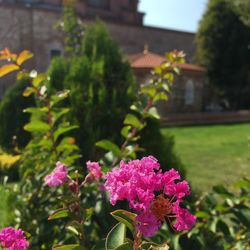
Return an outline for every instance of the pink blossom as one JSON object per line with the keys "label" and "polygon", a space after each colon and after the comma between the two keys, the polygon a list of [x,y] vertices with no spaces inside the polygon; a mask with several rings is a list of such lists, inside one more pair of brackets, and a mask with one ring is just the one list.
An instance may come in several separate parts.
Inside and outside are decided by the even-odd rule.
{"label": "pink blossom", "polygon": [[20,229],[15,229],[11,227],[9,227],[2,229],[0,232],[0,243],[3,248],[10,250],[22,250],[29,246],[29,242],[27,241],[25,235],[24,237],[24,232]]}
{"label": "pink blossom", "polygon": [[56,168],[48,175],[46,176],[44,180],[45,180],[45,184],[51,187],[54,187],[62,185],[67,182],[68,177],[67,179],[68,170],[67,172],[67,167],[63,164],[61,162],[57,162],[56,164]]}
{"label": "pink blossom", "polygon": [[180,231],[184,230],[188,230],[192,228],[196,221],[196,217],[191,214],[190,213],[187,209],[179,208],[181,207],[176,207],[175,211],[176,215],[176,219],[177,217],[175,224],[173,225],[176,230]]}
{"label": "pink blossom", "polygon": [[151,237],[157,232],[161,225],[161,222],[155,217],[153,213],[147,212],[148,213],[143,213],[137,216],[136,219],[136,225],[135,225],[137,229],[138,230],[146,237]]}
{"label": "pink blossom", "polygon": [[115,205],[118,200],[128,200],[130,207],[138,211],[145,210],[149,207],[154,197],[154,191],[159,189],[159,179],[155,171],[160,168],[159,164],[155,158],[151,156],[145,157],[140,160],[135,160],[129,161],[127,165],[125,162],[121,161],[120,168],[114,168],[111,172],[107,174],[106,179],[105,186],[109,193],[110,197],[111,204]]}
{"label": "pink blossom", "polygon": [[174,183],[167,185],[165,185],[165,190],[164,188],[165,194],[167,194],[169,196],[176,196],[176,198],[180,199],[190,194],[190,189],[187,181],[181,181],[183,182]]}
{"label": "pink blossom", "polygon": [[127,163],[121,161],[119,168],[115,168],[106,175],[105,189],[109,192],[111,205],[115,205],[120,200],[127,200],[130,207],[137,213],[136,222],[136,227],[147,237],[152,236],[166,219],[172,222],[175,217],[176,221],[174,225],[177,230],[183,230],[190,229],[194,224],[196,218],[187,211],[189,210],[180,208],[181,199],[190,194],[190,189],[187,181],[180,181],[180,175],[177,170],[172,169],[164,173],[163,173],[157,160],[152,156],[142,158],[141,160],[132,160]]}
{"label": "pink blossom", "polygon": [[102,176],[101,168],[100,167],[98,162],[94,162],[88,161],[86,164],[91,176],[92,177],[96,180],[100,179]]}

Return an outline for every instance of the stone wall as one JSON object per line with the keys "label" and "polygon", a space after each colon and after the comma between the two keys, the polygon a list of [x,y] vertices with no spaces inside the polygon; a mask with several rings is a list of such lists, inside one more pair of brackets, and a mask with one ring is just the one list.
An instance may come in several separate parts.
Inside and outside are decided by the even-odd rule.
{"label": "stone wall", "polygon": [[[63,55],[63,34],[54,27],[61,14],[60,8],[36,7],[31,5],[13,4],[7,4],[0,1],[0,49],[7,47],[14,52],[19,52],[25,49],[34,52],[35,57],[30,63],[30,69],[34,68],[44,72],[47,68],[51,59],[51,55],[52,51],[60,51]],[[181,32],[170,30],[161,29],[144,26],[127,24],[120,22],[106,22],[107,27],[114,39],[117,41],[124,53],[128,54],[141,52],[146,43],[149,47],[150,51],[158,53],[163,53],[174,49],[183,50],[187,55],[188,61],[191,61],[195,50],[194,37],[194,33]],[[0,79],[0,98],[7,85],[11,84],[7,77]],[[91,20],[87,20],[82,16],[83,21],[91,22]]]}

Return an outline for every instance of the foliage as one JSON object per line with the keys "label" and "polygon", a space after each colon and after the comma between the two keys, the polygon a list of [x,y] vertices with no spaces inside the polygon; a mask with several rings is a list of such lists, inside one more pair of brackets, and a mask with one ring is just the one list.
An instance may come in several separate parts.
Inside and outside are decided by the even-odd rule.
{"label": "foliage", "polygon": [[241,19],[244,23],[245,25],[250,26],[250,14],[249,16],[250,10],[250,1],[248,0],[236,0],[231,3],[235,6],[234,7],[238,13]]}
{"label": "foliage", "polygon": [[[105,198],[96,188],[96,186],[87,187],[86,192],[78,193],[79,188],[89,181],[88,174],[78,187],[79,182],[82,178],[83,169],[77,168],[81,171],[79,175],[76,171],[74,176],[70,177],[73,186],[69,184],[69,190],[63,189],[58,189],[47,192],[46,188],[41,181],[44,175],[48,174],[52,166],[58,160],[77,169],[76,165],[74,165],[75,160],[79,158],[78,149],[75,143],[75,139],[66,135],[72,130],[77,129],[77,126],[72,126],[67,120],[67,115],[71,110],[64,105],[69,94],[68,90],[57,92],[51,88],[51,79],[44,74],[38,74],[34,70],[29,74],[24,70],[19,73],[19,77],[25,77],[29,79],[30,85],[24,90],[23,95],[27,97],[31,95],[35,95],[36,107],[27,108],[25,112],[31,113],[30,122],[23,127],[32,134],[32,139],[22,153],[20,171],[22,178],[20,185],[20,192],[17,193],[19,202],[16,205],[16,212],[18,226],[26,229],[33,235],[32,242],[35,249],[48,249],[51,245],[62,241],[68,244],[72,242],[73,237],[66,233],[62,233],[62,225],[50,221],[53,219],[69,217],[73,219],[74,225],[68,224],[67,227],[70,231],[77,232],[79,227],[74,221],[80,219],[79,223],[83,226],[82,221],[84,217],[92,214],[90,210],[105,209],[101,212],[103,221],[103,217],[106,213],[105,206],[100,207],[100,203],[104,203]],[[138,145],[139,133],[147,124],[146,118],[159,118],[154,106],[158,100],[167,98],[168,92],[173,80],[173,74],[176,64],[182,61],[183,54],[174,52],[167,55],[168,59],[162,66],[155,70],[152,81],[147,85],[141,87],[140,94],[140,98],[131,106],[134,113],[130,113],[125,116],[122,132],[125,142],[119,147],[112,142],[105,139],[97,144],[101,147],[110,150],[113,155],[113,167],[119,159],[134,158],[139,148]],[[67,248],[75,248],[84,249],[93,244],[98,239],[98,225],[94,226],[97,221],[92,221],[86,220],[86,226],[84,221],[84,231],[75,235],[85,235],[85,230],[90,234],[90,237],[79,237],[76,245],[68,245]],[[65,205],[58,210],[53,212],[58,202],[54,197],[59,197]],[[44,221],[47,213],[51,214],[48,221]],[[127,245],[127,241],[121,239],[120,243]],[[63,246],[56,246],[55,249],[63,248]],[[73,192],[74,195],[68,196],[69,192]],[[79,215],[83,210],[83,215]],[[17,61],[12,60],[14,64]],[[73,217],[69,216],[73,213]],[[103,226],[99,230],[103,230]],[[164,246],[166,250],[168,246]]]}
{"label": "foliage", "polygon": [[49,70],[49,74],[51,78],[51,91],[58,91],[66,88],[70,90],[71,94],[69,99],[70,115],[69,119],[80,126],[75,135],[82,154],[84,161],[91,159],[97,159],[98,154],[94,148],[94,143],[104,137],[113,138],[117,141],[121,137],[113,132],[120,128],[122,122],[122,118],[128,110],[131,103],[134,97],[133,91],[135,84],[131,70],[127,62],[123,62],[122,56],[117,46],[112,40],[103,25],[104,24],[98,23],[88,28],[83,42],[84,56],[74,56],[70,58],[57,58],[53,61]]}
{"label": "foliage", "polygon": [[23,130],[23,126],[28,122],[30,115],[27,113],[23,113],[23,110],[28,107],[34,105],[34,97],[25,98],[21,95],[28,83],[27,79],[20,79],[12,86],[7,90],[1,101],[0,106],[0,121],[1,119],[0,127],[0,144],[2,148],[8,151],[14,151],[15,147],[22,148],[27,144],[31,137],[29,132]]}
{"label": "foliage", "polygon": [[207,9],[200,23],[196,38],[197,48],[197,52],[196,56],[197,62],[206,67],[210,84],[217,89],[221,98],[223,97],[227,100],[224,106],[225,106],[231,109],[242,109],[250,107],[249,96],[250,91],[249,64],[249,51],[250,30],[240,19],[233,5],[228,0],[210,0],[208,3]]}
{"label": "foliage", "polygon": [[0,171],[1,181],[3,177],[3,181],[4,180],[7,178],[8,181],[17,181],[19,180],[18,167],[18,163],[20,159],[20,155],[10,155],[6,153],[0,151]]}
{"label": "foliage", "polygon": [[75,14],[75,0],[64,0],[63,16],[61,21],[60,19],[59,22],[59,28],[60,26],[63,31],[65,35],[64,37],[65,49],[70,55],[79,55],[80,52],[81,54],[81,44],[83,39],[84,31],[84,27],[80,20],[79,20]]}
{"label": "foliage", "polygon": [[196,216],[198,217],[198,221],[193,229],[189,232],[177,236],[176,243],[177,249],[193,250],[204,249],[210,250],[217,249],[237,249],[241,250],[249,248],[250,240],[249,228],[250,226],[250,205],[249,201],[250,181],[247,179],[242,179],[235,183],[235,185],[238,189],[235,193],[230,192],[227,188],[221,185],[215,186],[212,191],[201,197],[195,204]]}

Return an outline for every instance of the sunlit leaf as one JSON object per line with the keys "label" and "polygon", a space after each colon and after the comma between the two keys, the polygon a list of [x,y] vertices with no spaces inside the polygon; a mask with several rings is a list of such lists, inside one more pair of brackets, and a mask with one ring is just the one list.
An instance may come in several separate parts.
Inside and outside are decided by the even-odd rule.
{"label": "sunlit leaf", "polygon": [[69,210],[66,208],[62,208],[60,209],[59,209],[53,212],[48,218],[48,220],[52,220],[61,218],[65,218],[69,216]]}
{"label": "sunlit leaf", "polygon": [[136,216],[136,214],[129,212],[125,210],[116,210],[112,212],[111,211],[111,215],[118,221],[123,223],[129,228],[132,233],[134,233],[134,224]]}
{"label": "sunlit leaf", "polygon": [[156,119],[160,119],[160,116],[156,108],[157,107],[153,107],[149,109],[148,114],[152,117]]}
{"label": "sunlit leaf", "polygon": [[20,69],[18,65],[14,64],[5,64],[7,65],[3,65],[0,69],[0,77],[1,77],[7,74]]}
{"label": "sunlit leaf", "polygon": [[140,130],[144,127],[142,123],[140,121],[135,115],[131,114],[127,114],[124,121],[124,124],[128,125],[132,125],[133,126],[139,130]]}
{"label": "sunlit leaf", "polygon": [[54,140],[56,141],[60,135],[65,134],[65,133],[78,128],[78,126],[76,125],[71,125],[73,126],[65,127],[60,127],[55,131],[54,136]]}
{"label": "sunlit leaf", "polygon": [[21,52],[18,57],[16,62],[17,62],[18,65],[20,65],[27,60],[33,57],[33,53],[29,52],[31,51],[25,50]]}
{"label": "sunlit leaf", "polygon": [[23,96],[26,97],[30,96],[31,94],[35,93],[36,90],[32,87],[26,87],[26,88],[23,92]]}
{"label": "sunlit leaf", "polygon": [[24,126],[24,130],[31,132],[45,132],[49,131],[50,128],[48,124],[44,122],[40,121],[36,120],[38,121],[32,121]]}
{"label": "sunlit leaf", "polygon": [[47,75],[45,74],[40,74],[38,75],[34,78],[32,82],[33,84],[33,86],[38,87],[39,87],[41,83],[47,79]]}
{"label": "sunlit leaf", "polygon": [[132,126],[124,126],[121,131],[121,135],[126,138],[128,135],[130,131],[131,127]]}

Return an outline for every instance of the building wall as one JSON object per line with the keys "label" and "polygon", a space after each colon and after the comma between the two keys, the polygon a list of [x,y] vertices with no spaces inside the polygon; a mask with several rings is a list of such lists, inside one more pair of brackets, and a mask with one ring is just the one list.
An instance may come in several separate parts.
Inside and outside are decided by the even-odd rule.
{"label": "building wall", "polygon": [[[52,50],[60,50],[63,54],[63,36],[62,32],[54,28],[55,25],[61,15],[61,8],[50,7],[47,0],[39,1],[43,5],[22,4],[16,3],[12,4],[10,0],[0,0],[0,49],[7,47],[14,52],[19,52],[25,49],[32,51],[35,55],[34,59],[30,62],[30,68],[34,68],[40,71],[45,71],[49,64]],[[117,41],[124,53],[128,54],[141,52],[146,44],[149,46],[150,51],[157,53],[163,53],[174,49],[183,50],[186,54],[189,62],[193,56],[195,49],[193,33],[181,32],[161,29],[138,25],[137,23],[130,24],[120,21],[115,22],[106,20],[107,27],[114,39]],[[0,78],[0,98],[7,85],[11,84],[8,78]],[[115,1],[111,0],[112,6],[114,13],[121,13],[121,7],[119,4],[115,5]],[[83,21],[91,22],[91,19],[86,19],[86,15],[81,15]],[[126,0],[116,1],[124,4],[123,7],[130,2]],[[86,11],[85,1],[77,3],[83,6]],[[56,0],[52,3],[59,6],[61,2]],[[127,12],[128,15],[134,12]]]}
{"label": "building wall", "polygon": [[[184,113],[190,113],[201,112],[203,108],[203,101],[204,85],[206,77],[205,72],[185,71],[183,70],[180,76],[176,76],[174,83],[171,89],[170,95],[168,101],[159,101],[157,107],[158,111],[162,118],[166,118],[169,114]],[[138,84],[146,84],[151,79],[150,70],[138,69],[134,71],[137,79]],[[188,87],[190,80],[193,86],[191,93]]]}

